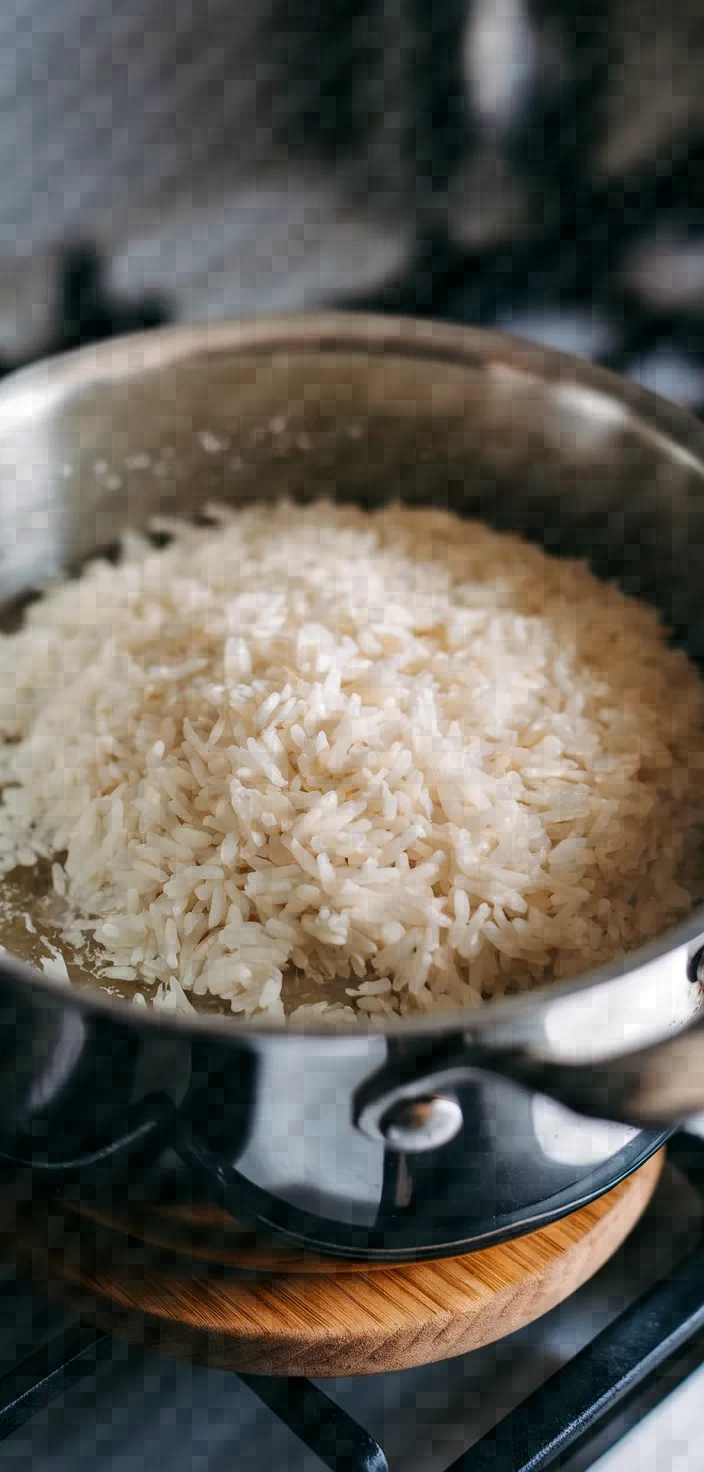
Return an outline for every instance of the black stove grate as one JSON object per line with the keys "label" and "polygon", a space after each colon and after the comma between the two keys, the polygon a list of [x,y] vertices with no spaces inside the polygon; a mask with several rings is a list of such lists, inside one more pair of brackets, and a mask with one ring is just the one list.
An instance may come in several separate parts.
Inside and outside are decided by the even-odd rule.
{"label": "black stove grate", "polygon": [[[582,1472],[704,1361],[704,1234],[689,1255],[486,1435],[451,1465],[446,1472],[558,1472],[559,1468]],[[386,1457],[374,1438],[317,1386],[307,1379],[240,1375],[240,1379],[333,1472],[389,1472]],[[101,1332],[74,1323],[0,1378],[0,1440],[4,1439],[94,1369],[98,1361],[110,1355],[111,1339]],[[680,1134],[669,1146],[670,1159],[704,1198],[704,1141]]]}
{"label": "black stove grate", "polygon": [[[570,157],[560,182],[561,210],[558,222],[524,242],[516,241],[473,254],[452,244],[444,233],[419,237],[413,263],[404,275],[358,305],[373,309],[511,329],[513,318],[577,314],[600,323],[605,341],[601,351],[578,345],[573,348],[625,377],[638,376],[643,359],[663,352],[673,354],[698,384],[686,394],[687,406],[704,417],[704,298],[700,292],[664,293],[668,306],[658,305],[658,294],[642,290],[633,276],[633,252],[656,243],[660,237],[704,243],[701,186],[704,163],[704,139],[692,138],[665,160],[653,159],[627,179],[603,186],[580,180]],[[662,266],[665,276],[678,268]]]}
{"label": "black stove grate", "polygon": [[[448,1472],[555,1472],[561,1467],[590,1466],[595,1458],[618,1440],[630,1423],[672,1391],[677,1360],[688,1373],[704,1360],[704,1236],[688,1256],[535,1392],[454,1463]],[[700,1193],[704,1196],[704,1144],[690,1136],[680,1136],[669,1146],[669,1160],[680,1168]],[[576,1465],[572,1453],[580,1453]]]}
{"label": "black stove grate", "polygon": [[[637,364],[649,355],[670,351],[693,368],[704,384],[704,310],[661,310],[646,304],[625,285],[617,266],[632,236],[627,223],[614,227],[614,202],[595,193],[575,205],[572,219],[562,221],[559,235],[505,251],[495,250],[489,259],[476,258],[438,238],[420,239],[411,268],[396,282],[365,300],[332,303],[353,310],[366,309],[491,327],[504,325],[527,311],[532,317],[596,313],[608,326],[601,350],[591,354],[596,362],[628,377],[637,372]],[[90,242],[73,244],[58,258],[54,306],[43,342],[19,359],[0,354],[0,377],[33,361],[121,335],[165,325],[178,315],[168,294],[153,292],[131,299],[113,294],[107,282],[107,269],[99,251]],[[687,398],[687,406],[704,418],[704,386],[700,403]],[[641,206],[648,193],[645,182],[637,195]]]}

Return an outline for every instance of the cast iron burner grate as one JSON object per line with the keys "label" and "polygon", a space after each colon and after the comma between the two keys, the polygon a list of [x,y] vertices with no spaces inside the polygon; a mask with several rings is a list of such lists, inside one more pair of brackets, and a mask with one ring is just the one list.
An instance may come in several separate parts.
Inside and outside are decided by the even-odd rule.
{"label": "cast iron burner grate", "polygon": [[[364,309],[493,327],[512,324],[527,312],[534,321],[582,310],[599,312],[610,329],[600,352],[574,346],[614,372],[637,377],[639,363],[662,352],[676,355],[698,382],[704,379],[704,311],[648,308],[619,282],[618,261],[633,232],[615,229],[615,202],[598,194],[576,203],[571,224],[564,222],[558,235],[521,248],[493,252],[490,259],[479,259],[439,238],[419,239],[413,262],[400,279],[368,299],[330,303],[351,310]],[[14,358],[0,354],[0,377],[35,360],[114,337],[167,324],[179,315],[167,293],[153,292],[131,299],[116,295],[109,288],[104,261],[91,242],[70,245],[58,259],[54,306],[44,339],[31,353]],[[659,199],[649,200],[645,183],[638,193],[646,223],[657,218]],[[696,403],[687,394],[686,404],[704,419],[704,392]]]}
{"label": "cast iron burner grate", "polygon": [[[557,1468],[583,1472],[704,1361],[704,1230],[691,1252],[557,1372],[447,1468],[447,1472],[557,1472]],[[241,1375],[237,1377],[333,1472],[388,1472],[387,1458],[375,1439],[320,1388],[307,1379]],[[0,1379],[0,1441],[85,1377],[111,1354],[110,1336],[77,1323],[50,1339]],[[682,1133],[670,1143],[669,1158],[704,1199],[704,1142]]]}

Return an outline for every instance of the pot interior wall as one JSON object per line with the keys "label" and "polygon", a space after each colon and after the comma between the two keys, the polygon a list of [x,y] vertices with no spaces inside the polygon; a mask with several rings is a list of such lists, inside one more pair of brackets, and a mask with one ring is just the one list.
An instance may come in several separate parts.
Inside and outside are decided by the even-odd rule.
{"label": "pot interior wall", "polygon": [[704,572],[702,470],[692,458],[605,393],[566,380],[547,381],[499,360],[453,364],[432,358],[315,348],[200,356],[82,386],[63,397],[50,392],[19,425],[0,417],[0,507],[4,531],[0,573],[0,600],[11,599],[59,567],[70,566],[111,543],[125,522],[143,526],[156,511],[196,513],[205,501],[328,495],[373,505],[391,498],[447,506],[521,532],[555,552],[588,557],[596,571],[659,605],[667,621],[680,630],[686,621],[693,655],[704,653]]}
{"label": "pot interior wall", "polygon": [[[53,388],[44,393],[35,369],[32,391],[5,398],[0,417],[0,602],[12,611],[47,577],[113,545],[123,525],[144,526],[157,511],[195,515],[209,500],[332,496],[373,506],[391,498],[452,508],[522,533],[554,552],[588,558],[597,574],[619,580],[625,590],[654,602],[695,658],[704,655],[704,501],[701,470],[695,459],[609,394],[558,376],[550,380],[490,355],[461,363],[389,349],[382,354],[329,346],[204,352],[153,368],[134,361],[129,371],[80,381],[64,393]],[[5,888],[4,921],[0,913],[0,939],[7,948],[36,963],[46,951],[21,916],[46,901],[47,877],[24,871]]]}

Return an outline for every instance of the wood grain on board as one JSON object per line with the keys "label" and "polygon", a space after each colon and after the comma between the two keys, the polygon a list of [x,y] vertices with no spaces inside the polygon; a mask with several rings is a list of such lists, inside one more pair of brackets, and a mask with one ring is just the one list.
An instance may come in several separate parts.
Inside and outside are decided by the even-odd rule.
{"label": "wood grain on board", "polygon": [[[206,1239],[209,1226],[221,1235],[210,1257],[188,1253],[179,1234],[189,1224],[187,1211],[162,1210],[161,1245],[125,1230],[125,1221],[57,1202],[15,1201],[11,1213],[0,1212],[0,1249],[26,1275],[70,1308],[119,1337],[148,1344],[167,1354],[254,1374],[329,1376],[388,1372],[456,1356],[502,1337],[535,1319],[572,1293],[608,1260],[634,1226],[653,1194],[664,1160],[663,1151],[610,1192],[562,1220],[510,1242],[458,1257],[390,1267],[297,1256],[292,1250],[244,1265],[234,1225],[228,1243],[238,1261],[234,1269],[222,1254],[228,1235],[216,1208],[195,1214],[195,1227]],[[151,1210],[145,1232],[159,1238],[159,1210]]]}

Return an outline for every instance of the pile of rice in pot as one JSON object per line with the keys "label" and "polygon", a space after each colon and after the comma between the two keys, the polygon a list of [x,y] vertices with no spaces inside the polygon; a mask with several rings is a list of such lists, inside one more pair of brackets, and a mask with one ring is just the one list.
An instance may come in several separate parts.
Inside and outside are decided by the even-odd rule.
{"label": "pile of rice in pot", "polygon": [[286,502],[234,511],[211,507],[209,526],[168,523],[169,546],[130,532],[117,564],[97,559],[77,579],[52,586],[28,611],[21,631],[0,639],[0,773],[4,786],[0,839],[1,872],[48,858],[66,907],[65,935],[74,945],[89,936],[99,949],[101,982],[133,983],[138,997],[187,1010],[213,998],[245,1017],[371,1019],[475,1004],[562,978],[622,955],[686,915],[693,901],[688,877],[701,842],[704,709],[699,677],[684,655],[669,649],[655,611],[597,581],[581,564],[549,557],[520,539],[441,511],[389,508],[373,513],[321,502],[303,508]]}

